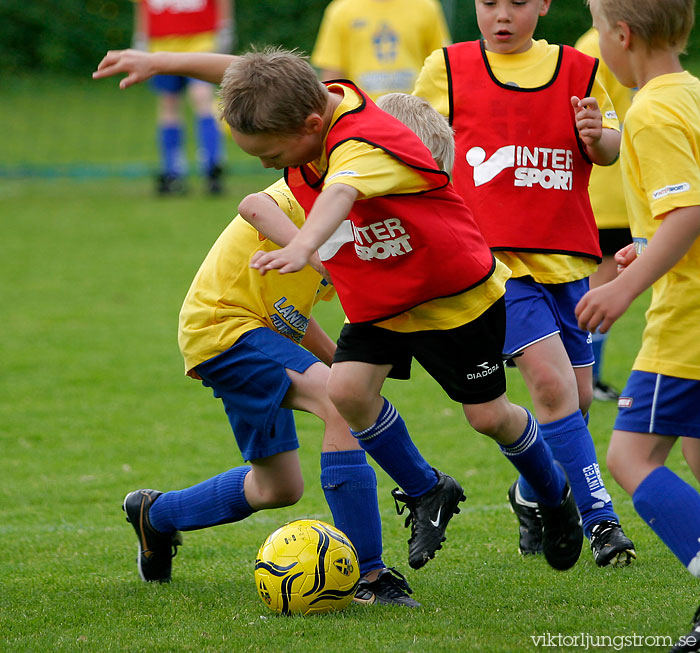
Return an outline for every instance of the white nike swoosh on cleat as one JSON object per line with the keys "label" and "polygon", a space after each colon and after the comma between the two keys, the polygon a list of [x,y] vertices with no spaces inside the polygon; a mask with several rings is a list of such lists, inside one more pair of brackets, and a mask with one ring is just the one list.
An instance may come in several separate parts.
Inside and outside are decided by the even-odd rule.
{"label": "white nike swoosh on cleat", "polygon": [[439,525],[439,523],[441,512],[442,507],[440,507],[435,520],[430,520],[430,522],[433,526],[437,528]]}

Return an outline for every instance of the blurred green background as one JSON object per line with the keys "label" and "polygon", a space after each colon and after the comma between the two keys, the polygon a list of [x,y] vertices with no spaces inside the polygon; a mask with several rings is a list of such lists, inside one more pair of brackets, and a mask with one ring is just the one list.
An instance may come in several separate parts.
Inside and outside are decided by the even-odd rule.
{"label": "blurred green background", "polygon": [[[1,0],[0,5],[0,76],[27,71],[60,74],[72,73],[82,75],[88,74],[106,49],[127,47],[131,37],[133,2],[129,0],[40,0],[33,2],[22,0]],[[247,49],[250,44],[281,44],[288,47],[297,47],[308,52],[312,48],[323,11],[329,0],[238,0],[236,4],[239,49]],[[554,0],[550,14],[541,22],[538,35],[554,42],[572,43],[590,25],[590,16],[583,0]],[[455,41],[478,37],[473,0],[441,0]]]}
{"label": "blurred green background", "polygon": [[[130,46],[133,12],[132,0],[0,0],[0,117],[4,131],[0,144],[0,178],[63,178],[140,177],[152,174],[158,165],[155,138],[155,101],[147,84],[121,92],[115,79],[93,81],[90,75],[106,51]],[[278,44],[310,53],[327,0],[236,0],[235,7],[239,52],[253,45]],[[557,43],[572,43],[590,26],[590,15],[584,0],[555,0],[548,15],[541,20],[535,35]],[[454,41],[478,38],[473,0],[442,0]],[[233,175],[259,171],[259,165],[241,153],[227,137],[227,171]],[[689,43],[687,63],[695,71],[700,60],[700,37],[696,28]],[[188,160],[196,160],[194,140],[192,132],[187,134]],[[193,124],[187,115],[188,130]]]}

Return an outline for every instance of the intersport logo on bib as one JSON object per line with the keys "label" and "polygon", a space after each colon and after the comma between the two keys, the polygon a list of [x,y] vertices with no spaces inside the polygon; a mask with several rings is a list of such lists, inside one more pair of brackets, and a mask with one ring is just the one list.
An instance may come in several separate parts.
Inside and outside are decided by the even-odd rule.
{"label": "intersport logo on bib", "polygon": [[538,186],[547,189],[571,191],[573,179],[573,151],[566,149],[507,145],[498,149],[487,158],[485,150],[480,146],[473,147],[466,153],[466,162],[473,168],[473,177],[475,188],[491,181],[506,170],[513,169],[513,185],[517,187],[529,187]]}

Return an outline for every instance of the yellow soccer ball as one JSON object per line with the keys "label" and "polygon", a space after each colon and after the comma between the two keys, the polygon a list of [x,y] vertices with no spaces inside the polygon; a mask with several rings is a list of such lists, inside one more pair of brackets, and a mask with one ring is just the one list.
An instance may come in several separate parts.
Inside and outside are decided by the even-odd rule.
{"label": "yellow soccer ball", "polygon": [[274,612],[287,615],[294,614],[309,615],[341,610],[352,601],[360,576],[356,550],[346,535],[333,526],[318,520],[304,519],[289,522],[272,533],[263,543],[258,552],[255,564],[255,580],[257,589],[263,603]]}

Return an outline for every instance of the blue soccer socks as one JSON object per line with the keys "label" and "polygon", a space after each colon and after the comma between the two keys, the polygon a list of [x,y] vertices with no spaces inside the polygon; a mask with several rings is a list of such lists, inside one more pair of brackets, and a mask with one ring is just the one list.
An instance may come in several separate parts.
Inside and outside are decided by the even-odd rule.
{"label": "blue soccer socks", "polygon": [[184,490],[166,492],[159,496],[150,508],[149,515],[152,526],[158,531],[166,533],[176,530],[184,531],[195,530],[226,523],[240,521],[254,512],[249,505],[244,495],[244,480],[251,466],[239,466]]}
{"label": "blue soccer socks", "polygon": [[159,146],[161,157],[161,172],[166,175],[174,177],[179,177],[185,175],[185,168],[183,147],[184,139],[184,131],[181,125],[173,124],[164,124],[159,126],[158,131]]}
{"label": "blue soccer socks", "polygon": [[522,435],[513,443],[509,445],[499,445],[504,454],[521,474],[520,482],[529,479],[530,483],[526,486],[532,498],[525,496],[522,490],[520,493],[526,501],[536,501],[548,506],[559,506],[562,500],[566,479],[563,472],[554,462],[552,453],[542,437],[536,421],[528,410],[528,423]]}
{"label": "blue soccer socks", "polygon": [[396,409],[388,400],[384,399],[384,404],[376,421],[373,425],[361,431],[350,431],[358,440],[360,445],[402,489],[408,495],[414,497],[421,496],[436,486],[438,480],[434,470],[423,457],[412,441],[403,420]]}
{"label": "blue soccer socks", "polygon": [[638,486],[632,497],[635,510],[679,560],[695,577],[700,577],[700,494],[690,485],[680,478],[667,467],[661,466],[652,471]]}
{"label": "blue soccer socks", "polygon": [[222,156],[222,135],[215,118],[211,115],[197,117],[197,129],[199,148],[199,156],[201,160],[203,171],[205,175],[210,173],[214,168],[220,164]]}
{"label": "blue soccer socks", "polygon": [[357,550],[361,576],[375,569],[383,569],[385,565],[382,560],[382,541],[381,522],[377,499],[377,483],[375,471],[367,462],[365,451],[360,450],[325,452],[321,453],[321,482],[325,497],[332,513],[335,526],[346,534]]}
{"label": "blue soccer socks", "polygon": [[[539,425],[542,435],[549,446],[555,459],[562,464],[566,473],[582,518],[585,534],[589,538],[592,527],[603,520],[607,520],[619,523],[619,519],[613,509],[612,500],[606,489],[602,479],[592,438],[581,411],[577,411],[568,416],[556,421]],[[529,500],[531,492],[521,481],[520,488],[522,496]]]}

